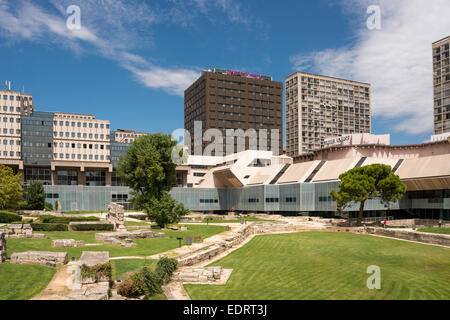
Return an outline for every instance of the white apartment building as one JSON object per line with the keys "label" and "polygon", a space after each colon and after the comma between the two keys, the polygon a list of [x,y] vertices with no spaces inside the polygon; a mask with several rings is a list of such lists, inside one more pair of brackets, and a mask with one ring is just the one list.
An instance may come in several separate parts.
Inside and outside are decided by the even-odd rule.
{"label": "white apartment building", "polygon": [[22,93],[8,90],[0,91],[0,158],[4,164],[17,165],[23,169],[23,163],[21,160],[21,116],[30,114],[33,112],[34,108],[32,95]]}
{"label": "white apartment building", "polygon": [[337,78],[296,71],[285,79],[286,133],[286,154],[291,157],[302,154],[324,147],[324,139],[348,134],[361,133],[371,133],[371,109],[370,84]]}
{"label": "white apartment building", "polygon": [[72,161],[95,162],[101,162],[108,163],[110,159],[110,124],[109,120],[98,120],[92,115],[65,113],[58,112],[54,114],[53,129],[53,161]]}

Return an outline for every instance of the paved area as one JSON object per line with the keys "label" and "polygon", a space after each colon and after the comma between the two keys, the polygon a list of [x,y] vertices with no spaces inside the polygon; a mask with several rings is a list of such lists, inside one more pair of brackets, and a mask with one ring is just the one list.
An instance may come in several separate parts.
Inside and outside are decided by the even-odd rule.
{"label": "paved area", "polygon": [[72,274],[71,269],[73,264],[77,264],[77,262],[71,262],[66,265],[59,267],[56,273],[45,289],[40,293],[30,300],[67,300],[69,294],[73,291],[67,286],[71,282]]}

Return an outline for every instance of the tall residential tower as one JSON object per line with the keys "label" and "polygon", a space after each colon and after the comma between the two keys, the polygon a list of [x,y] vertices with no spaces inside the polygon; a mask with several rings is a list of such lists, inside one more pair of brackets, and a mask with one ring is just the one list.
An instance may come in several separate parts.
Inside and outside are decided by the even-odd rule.
{"label": "tall residential tower", "polygon": [[324,147],[324,139],[349,134],[371,132],[371,109],[370,84],[302,72],[296,72],[285,79],[286,130],[286,154],[291,157],[309,152]]}
{"label": "tall residential tower", "polygon": [[436,135],[450,132],[450,71],[449,56],[450,36],[432,43],[433,57],[433,76],[434,98],[434,134]]}

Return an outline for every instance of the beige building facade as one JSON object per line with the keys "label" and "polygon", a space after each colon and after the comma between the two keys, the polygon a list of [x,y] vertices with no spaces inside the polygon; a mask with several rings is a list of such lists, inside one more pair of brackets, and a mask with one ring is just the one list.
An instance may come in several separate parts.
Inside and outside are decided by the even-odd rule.
{"label": "beige building facade", "polygon": [[371,107],[370,84],[303,72],[296,72],[285,78],[286,134],[286,154],[292,157],[300,154],[304,154],[323,147],[326,138],[358,133],[371,133]]}
{"label": "beige building facade", "polygon": [[450,62],[449,58],[450,36],[432,43],[433,57],[433,81],[434,103],[434,134],[437,135],[450,132]]}
{"label": "beige building facade", "polygon": [[32,113],[34,109],[33,100],[32,96],[27,94],[8,90],[0,91],[0,157],[5,164],[16,165],[23,168],[21,145],[21,119],[22,115],[28,115]]}

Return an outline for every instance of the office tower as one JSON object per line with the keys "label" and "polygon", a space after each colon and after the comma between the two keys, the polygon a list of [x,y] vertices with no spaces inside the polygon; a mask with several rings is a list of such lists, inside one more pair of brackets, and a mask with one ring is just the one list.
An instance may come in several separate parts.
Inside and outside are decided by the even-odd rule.
{"label": "office tower", "polygon": [[450,71],[449,54],[450,36],[432,43],[433,57],[433,77],[434,99],[434,135],[450,132]]}
{"label": "office tower", "polygon": [[[278,145],[276,150],[272,150],[277,154],[282,152],[283,121],[282,116],[282,83],[273,81],[271,77],[215,68],[214,70],[203,71],[200,77],[184,92],[184,120],[185,128],[190,134],[191,141],[185,141],[185,144],[191,147],[191,155],[195,152],[194,124],[195,120],[201,122],[201,136],[207,129],[219,129],[223,137],[223,155],[228,150],[234,150],[227,153],[234,153],[242,150],[253,149],[256,143],[258,149],[264,149],[266,145],[269,151],[276,143],[270,139],[277,139]],[[242,130],[254,129],[258,135],[258,141],[251,143],[249,139],[228,139],[229,144],[227,147],[227,129]],[[201,143],[201,151],[202,155],[206,146],[211,143],[197,138],[197,143]],[[267,136],[259,135],[261,129],[267,130]],[[278,135],[274,133],[277,129]]]}
{"label": "office tower", "polygon": [[324,147],[324,139],[349,134],[371,132],[371,113],[370,84],[303,72],[295,72],[285,79],[286,130],[286,154],[291,157],[309,152]]}

